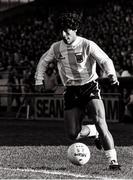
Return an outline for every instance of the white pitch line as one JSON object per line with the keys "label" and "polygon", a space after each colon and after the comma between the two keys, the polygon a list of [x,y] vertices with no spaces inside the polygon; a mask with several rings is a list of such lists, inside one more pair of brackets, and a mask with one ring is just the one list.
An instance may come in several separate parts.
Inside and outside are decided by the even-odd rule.
{"label": "white pitch line", "polygon": [[[74,174],[76,173],[65,172],[53,170],[45,170],[41,169],[43,170],[39,169],[41,170],[34,169],[28,168],[30,169],[26,168],[28,169],[24,168],[26,169],[18,168],[14,169],[16,168],[10,168],[0,167],[0,170],[15,171],[25,172],[29,172],[30,174],[30,172],[37,173],[47,174],[54,175],[59,175],[68,176],[68,177],[72,176],[76,178],[85,178],[95,180],[93,179],[97,180],[95,179],[100,180],[126,180],[126,179],[113,178],[105,177],[95,177],[90,175],[76,174],[78,173]],[[127,180],[132,180],[133,179],[129,179]]]}
{"label": "white pitch line", "polygon": [[28,169],[16,168],[17,169],[13,168],[8,168],[0,167],[0,170],[5,170],[14,171],[27,172],[40,173],[54,175],[58,175],[69,176],[67,177],[72,176],[76,178],[91,178],[87,175],[78,174],[67,172],[65,172],[53,170],[44,170],[30,169],[31,168]]}

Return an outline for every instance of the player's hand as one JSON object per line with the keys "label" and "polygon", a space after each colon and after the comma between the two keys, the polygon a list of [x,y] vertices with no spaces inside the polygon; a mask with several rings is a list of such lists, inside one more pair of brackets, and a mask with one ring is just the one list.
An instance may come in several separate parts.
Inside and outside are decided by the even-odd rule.
{"label": "player's hand", "polygon": [[108,77],[111,85],[115,85],[119,86],[119,82],[116,76],[111,74],[108,76]]}
{"label": "player's hand", "polygon": [[35,92],[41,93],[44,92],[44,85],[42,84],[40,85],[35,85]]}

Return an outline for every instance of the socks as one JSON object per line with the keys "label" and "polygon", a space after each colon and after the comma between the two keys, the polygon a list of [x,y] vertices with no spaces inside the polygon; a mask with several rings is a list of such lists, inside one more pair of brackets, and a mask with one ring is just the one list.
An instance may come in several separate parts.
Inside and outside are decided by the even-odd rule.
{"label": "socks", "polygon": [[110,149],[112,150],[106,150],[105,152],[105,156],[106,156],[109,163],[111,163],[112,159],[113,160],[117,162],[117,154],[115,149]]}

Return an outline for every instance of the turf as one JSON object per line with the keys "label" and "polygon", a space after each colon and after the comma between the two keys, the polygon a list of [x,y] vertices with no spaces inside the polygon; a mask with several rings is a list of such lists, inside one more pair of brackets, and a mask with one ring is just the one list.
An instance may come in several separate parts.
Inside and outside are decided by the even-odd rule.
{"label": "turf", "polygon": [[116,148],[118,153],[118,157],[119,161],[122,166],[121,171],[109,171],[104,154],[104,152],[97,150],[94,144],[93,139],[85,139],[81,141],[87,144],[91,152],[91,157],[89,161],[86,165],[82,166],[76,166],[70,163],[67,158],[67,151],[68,147],[72,142],[66,138],[63,123],[54,122],[36,121],[1,121],[0,124],[0,178],[3,179],[11,179],[9,178],[16,179],[57,179],[104,179],[108,178],[113,179],[113,178],[126,179],[133,179],[133,128],[133,124],[127,124],[117,123],[109,124],[109,128],[112,133],[115,140]]}

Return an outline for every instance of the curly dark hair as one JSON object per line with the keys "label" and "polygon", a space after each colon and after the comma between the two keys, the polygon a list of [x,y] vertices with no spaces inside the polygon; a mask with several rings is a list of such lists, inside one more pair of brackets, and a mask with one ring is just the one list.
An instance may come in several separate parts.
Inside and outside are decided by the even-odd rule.
{"label": "curly dark hair", "polygon": [[67,12],[69,13],[63,13],[59,16],[58,21],[58,29],[63,30],[65,30],[69,28],[70,29],[74,30],[78,30],[80,26],[81,19],[80,15],[79,15],[76,13],[71,13]]}

